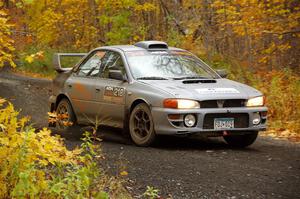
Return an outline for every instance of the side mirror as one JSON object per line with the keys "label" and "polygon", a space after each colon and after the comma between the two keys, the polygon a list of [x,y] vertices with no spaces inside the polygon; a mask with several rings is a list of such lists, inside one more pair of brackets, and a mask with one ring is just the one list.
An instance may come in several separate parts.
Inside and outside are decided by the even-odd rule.
{"label": "side mirror", "polygon": [[109,70],[109,78],[112,79],[123,81],[127,80],[126,79],[126,77],[125,79],[121,71],[122,70]]}
{"label": "side mirror", "polygon": [[216,71],[220,77],[225,78],[228,76],[228,73],[226,69],[219,69],[221,70],[216,70]]}
{"label": "side mirror", "polygon": [[65,72],[63,68],[61,67],[60,60],[60,55],[61,54],[57,53],[53,55],[53,65],[55,70],[59,73]]}

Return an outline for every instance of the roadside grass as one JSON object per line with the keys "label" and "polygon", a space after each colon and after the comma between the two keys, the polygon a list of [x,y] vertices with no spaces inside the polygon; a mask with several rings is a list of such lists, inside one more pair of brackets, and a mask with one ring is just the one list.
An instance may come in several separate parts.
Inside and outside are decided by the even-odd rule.
{"label": "roadside grass", "polygon": [[[63,52],[75,52],[75,50],[60,50],[50,49],[49,47],[45,47],[37,49],[36,47],[30,46],[23,50],[23,51],[18,52],[16,56],[17,58],[17,62],[16,60],[17,67],[13,69],[18,73],[29,76],[34,77],[40,77],[45,78],[52,79],[56,76],[57,72],[54,70],[53,65],[53,57],[54,53]],[[80,57],[64,57],[61,61],[62,68],[63,67],[72,67],[82,58]]]}
{"label": "roadside grass", "polygon": [[120,178],[107,176],[99,166],[97,162],[104,160],[99,144],[93,144],[96,140],[92,132],[85,132],[81,146],[69,151],[64,144],[63,139],[58,136],[52,136],[50,130],[45,128],[38,131],[30,126],[29,118],[20,118],[17,111],[14,109],[13,105],[0,97],[0,190],[0,198],[95,198],[99,199],[116,198],[132,198],[128,191],[124,187]]}
{"label": "roadside grass", "polygon": [[51,79],[55,78],[56,74],[55,72],[50,74],[48,73],[44,74],[46,73],[33,72],[27,69],[19,68],[20,67],[12,69],[13,72],[20,75],[30,77],[38,78],[42,78],[51,80]]}
{"label": "roadside grass", "polygon": [[35,76],[52,78],[55,77],[56,73],[52,65],[53,57],[52,59],[53,54],[55,51],[50,49],[38,50],[36,48],[32,47],[28,47],[22,51],[21,51],[17,53],[17,62],[16,60],[17,67],[14,69],[18,72],[27,75],[35,77]]}

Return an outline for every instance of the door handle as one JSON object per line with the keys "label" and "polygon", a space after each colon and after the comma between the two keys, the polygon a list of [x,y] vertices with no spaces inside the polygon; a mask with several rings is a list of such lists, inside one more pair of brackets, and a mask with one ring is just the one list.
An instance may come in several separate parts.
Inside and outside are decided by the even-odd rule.
{"label": "door handle", "polygon": [[100,92],[101,89],[100,88],[96,88],[96,92]]}

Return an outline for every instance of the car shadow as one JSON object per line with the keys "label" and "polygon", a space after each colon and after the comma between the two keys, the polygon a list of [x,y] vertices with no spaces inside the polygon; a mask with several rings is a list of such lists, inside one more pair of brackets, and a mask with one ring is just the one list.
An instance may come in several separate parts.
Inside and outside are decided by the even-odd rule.
{"label": "car shadow", "polygon": [[[164,150],[234,150],[248,152],[257,152],[259,151],[252,147],[244,148],[237,148],[231,147],[223,141],[223,138],[219,137],[209,138],[197,135],[185,136],[166,136],[161,135],[157,136],[155,141],[149,148],[159,149]],[[110,127],[103,126],[98,129],[97,135],[105,142],[120,144],[125,145],[130,145],[138,148],[132,141],[129,135],[125,135],[121,129]]]}
{"label": "car shadow", "polygon": [[[164,150],[233,150],[249,152],[257,152],[259,151],[252,147],[242,148],[235,148],[231,147],[224,142],[222,138],[219,137],[209,138],[201,136],[197,135],[185,136],[162,136],[164,135],[157,136],[156,141],[148,148],[152,148]],[[111,127],[104,126],[100,126],[97,131],[97,138],[100,138],[103,142],[108,143],[112,143],[131,146],[136,147],[132,141],[129,135],[124,134],[122,129]],[[81,141],[84,132],[88,131],[92,132],[92,127],[84,126],[86,127],[80,127],[71,127],[68,131],[63,130],[59,131],[55,129],[51,129],[54,134],[58,134],[63,138],[69,141]]]}
{"label": "car shadow", "polygon": [[223,139],[222,137],[207,137],[199,136],[198,134],[186,137],[170,136],[158,136],[156,141],[155,142],[152,147],[157,149],[168,150],[180,150],[191,151],[195,150],[202,151],[211,151],[209,150],[218,151],[222,151],[227,150],[245,152],[258,152],[260,151],[254,148],[255,147],[238,148],[232,147],[227,144],[226,143]]}
{"label": "car shadow", "polygon": [[156,141],[153,146],[153,147],[163,149],[175,150],[179,149],[192,150],[198,149],[203,150],[213,149],[215,150],[219,149],[221,150],[226,148],[230,148],[220,139],[216,138],[211,138],[196,136],[188,136],[184,137],[180,136],[158,136]]}
{"label": "car shadow", "polygon": [[[112,142],[120,144],[129,145],[133,145],[133,143],[130,138],[129,136],[125,136],[122,130],[117,128],[104,126],[99,126],[96,133],[97,138],[99,138],[103,141],[108,142]],[[69,141],[80,141],[81,143],[81,140],[84,136],[84,131],[93,132],[93,128],[90,126],[73,126],[71,127],[70,127],[66,130],[59,130],[55,128],[49,128],[52,132],[53,135],[58,135],[65,139]]]}

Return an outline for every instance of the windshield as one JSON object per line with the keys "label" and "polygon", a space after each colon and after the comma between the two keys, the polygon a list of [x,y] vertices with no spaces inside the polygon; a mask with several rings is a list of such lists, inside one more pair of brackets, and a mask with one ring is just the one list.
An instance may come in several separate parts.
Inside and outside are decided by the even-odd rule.
{"label": "windshield", "polygon": [[159,80],[168,79],[185,79],[202,78],[207,79],[218,78],[218,75],[211,69],[202,61],[191,54],[187,52],[183,51],[154,51],[150,52],[146,51],[132,51],[126,53],[130,68],[134,78],[137,79],[155,79]]}

